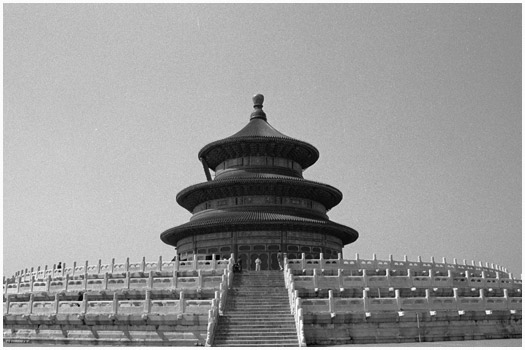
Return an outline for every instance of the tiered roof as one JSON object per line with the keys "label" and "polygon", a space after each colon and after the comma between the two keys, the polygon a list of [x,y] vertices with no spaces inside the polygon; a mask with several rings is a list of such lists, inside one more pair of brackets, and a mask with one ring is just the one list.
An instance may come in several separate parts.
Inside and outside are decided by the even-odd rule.
{"label": "tiered roof", "polygon": [[[194,212],[197,206],[208,201],[224,198],[265,195],[270,196],[301,198],[314,201],[323,205],[326,210],[330,210],[342,200],[342,192],[329,185],[303,179],[301,173],[291,169],[279,169],[275,167],[263,166],[249,169],[241,167],[224,174],[218,175],[216,179],[194,185],[182,190],[177,196],[177,202],[183,207],[194,214],[190,222],[170,229],[161,234],[161,238],[165,243],[176,246],[178,240],[191,235],[216,232],[250,230],[294,230],[310,232],[324,232],[338,237],[346,244],[354,242],[359,234],[353,229],[330,221],[326,214],[318,211],[281,205],[269,206],[270,205],[231,206],[219,209],[210,209]],[[249,123],[242,129],[230,137],[210,143],[201,149],[199,156],[205,166],[215,170],[223,162],[232,159],[251,156],[262,156],[283,158],[296,162],[304,170],[316,162],[320,156],[318,150],[308,143],[287,136],[278,131],[269,124],[262,108],[263,96],[257,94],[254,98],[254,111],[251,115]]]}

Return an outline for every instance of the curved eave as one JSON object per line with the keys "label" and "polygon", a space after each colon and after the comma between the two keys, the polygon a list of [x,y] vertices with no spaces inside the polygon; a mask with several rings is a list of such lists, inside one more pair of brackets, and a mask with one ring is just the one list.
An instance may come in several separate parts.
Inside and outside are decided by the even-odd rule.
{"label": "curved eave", "polygon": [[339,190],[329,185],[299,178],[285,177],[264,177],[232,178],[210,181],[190,186],[179,192],[176,198],[178,204],[191,212],[197,205],[210,200],[236,196],[257,195],[274,195],[305,198],[320,202],[329,210],[341,202],[343,195]]}
{"label": "curved eave", "polygon": [[319,151],[313,146],[305,142],[285,137],[245,136],[239,137],[231,137],[213,142],[203,147],[199,152],[198,157],[205,159],[208,165],[211,169],[215,169],[219,164],[226,160],[251,155],[265,155],[273,157],[280,157],[294,160],[300,164],[303,170],[314,164],[319,158]]}
{"label": "curved eave", "polygon": [[249,230],[251,231],[264,230],[274,230],[278,231],[287,230],[299,230],[309,232],[321,232],[333,235],[341,239],[344,245],[352,243],[357,240],[359,235],[357,231],[349,227],[330,221],[313,220],[303,219],[296,220],[288,219],[274,220],[268,221],[237,218],[232,220],[226,219],[216,219],[204,221],[200,221],[196,223],[189,222],[185,224],[169,229],[162,233],[160,237],[163,242],[169,245],[176,246],[179,240],[194,235],[221,232]]}

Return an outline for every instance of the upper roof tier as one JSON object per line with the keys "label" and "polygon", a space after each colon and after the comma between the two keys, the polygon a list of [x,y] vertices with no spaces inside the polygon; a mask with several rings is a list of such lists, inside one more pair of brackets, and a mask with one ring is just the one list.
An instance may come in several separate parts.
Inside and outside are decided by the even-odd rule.
{"label": "upper roof tier", "polygon": [[204,159],[209,167],[214,170],[221,163],[226,160],[246,156],[263,156],[280,157],[293,160],[300,164],[303,170],[314,164],[319,159],[319,153],[317,149],[310,144],[290,137],[278,131],[267,122],[266,115],[262,109],[262,104],[264,100],[263,95],[258,94],[253,97],[254,109],[250,117],[250,121],[243,129],[231,136],[211,143],[203,147],[198,154],[199,159]]}

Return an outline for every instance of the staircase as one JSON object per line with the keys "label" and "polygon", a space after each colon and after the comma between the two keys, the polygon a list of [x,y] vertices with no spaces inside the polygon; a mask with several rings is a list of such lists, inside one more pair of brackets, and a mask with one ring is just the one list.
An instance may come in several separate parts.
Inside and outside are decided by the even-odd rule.
{"label": "staircase", "polygon": [[283,271],[245,271],[234,275],[232,287],[229,291],[224,315],[219,318],[218,326],[215,333],[214,346],[226,346],[231,347],[235,346],[254,347],[270,346],[274,347],[289,346],[298,347],[298,342],[294,319],[290,311],[287,291],[285,287]]}

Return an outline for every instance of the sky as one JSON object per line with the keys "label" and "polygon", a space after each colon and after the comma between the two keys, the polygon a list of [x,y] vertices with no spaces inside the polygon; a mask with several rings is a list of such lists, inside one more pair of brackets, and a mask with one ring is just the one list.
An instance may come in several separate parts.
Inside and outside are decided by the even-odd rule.
{"label": "sky", "polygon": [[304,172],[304,178],[332,185],[343,193],[343,201],[328,213],[331,220],[357,229],[360,239],[344,248],[344,258],[387,258],[429,259],[486,262],[503,266],[520,278],[522,270],[521,4],[79,4],[10,4],[4,4],[3,79],[3,272],[6,277],[21,269],[58,263],[115,262],[172,259],[175,249],[159,241],[162,231],[187,222],[192,215],[176,203],[176,194],[186,187],[207,180],[196,154],[207,143],[233,135],[248,123],[254,94],[262,92],[268,122],[280,132],[315,145],[321,154],[318,162]]}

